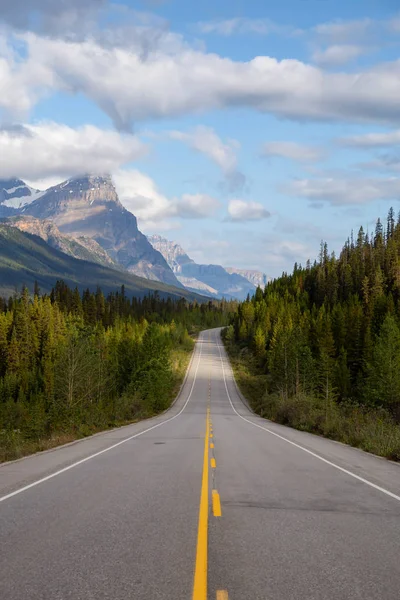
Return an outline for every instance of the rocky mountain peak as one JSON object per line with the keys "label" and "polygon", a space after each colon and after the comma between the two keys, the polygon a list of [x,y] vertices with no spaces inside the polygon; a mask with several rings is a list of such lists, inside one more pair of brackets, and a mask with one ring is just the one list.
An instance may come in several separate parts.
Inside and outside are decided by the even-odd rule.
{"label": "rocky mountain peak", "polygon": [[255,283],[241,274],[234,272],[228,272],[225,268],[220,265],[208,264],[197,264],[188,256],[183,248],[175,242],[169,241],[161,236],[157,235],[147,237],[151,244],[162,254],[180,282],[188,289],[202,293],[211,297],[245,299],[248,294],[252,295],[256,288]]}
{"label": "rocky mountain peak", "polygon": [[167,240],[167,239],[159,235],[148,236],[148,240],[155,249],[163,255],[167,262],[174,272],[175,274],[180,273],[184,264],[193,263],[194,261],[190,258],[182,247],[176,242]]}
{"label": "rocky mountain peak", "polygon": [[105,203],[112,202],[122,206],[119,201],[117,193],[111,178],[109,175],[102,176],[86,175],[70,179],[48,189],[36,203],[28,209],[29,214],[43,218],[48,218],[54,211],[61,212],[65,212],[75,208],[83,209],[96,204],[104,205]]}
{"label": "rocky mountain peak", "polygon": [[47,190],[42,197],[22,210],[21,214],[35,217],[41,220],[52,220],[62,233],[75,238],[91,238],[104,249],[111,259],[129,271],[144,278],[158,280],[178,287],[182,287],[162,255],[154,249],[147,239],[138,229],[136,217],[124,207],[119,200],[117,192],[110,176],[84,175],[67,180]]}

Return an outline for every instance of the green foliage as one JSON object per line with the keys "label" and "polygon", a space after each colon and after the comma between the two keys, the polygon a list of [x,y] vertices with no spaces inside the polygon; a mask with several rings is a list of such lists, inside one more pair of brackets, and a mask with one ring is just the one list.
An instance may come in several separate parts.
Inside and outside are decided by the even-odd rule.
{"label": "green foliage", "polygon": [[[253,377],[265,377],[265,386],[260,398],[256,401],[258,410],[267,416],[294,426],[314,431],[340,439],[353,441],[357,446],[355,419],[364,423],[361,436],[363,448],[368,445],[366,431],[376,431],[372,426],[375,417],[382,425],[379,431],[400,431],[396,423],[400,423],[400,222],[395,223],[392,208],[389,212],[386,229],[378,220],[375,234],[371,239],[360,229],[356,242],[348,240],[338,258],[328,253],[327,245],[322,243],[318,262],[302,267],[296,264],[292,274],[283,273],[281,277],[268,284],[263,293],[259,290],[255,296],[240,304],[231,322],[226,344],[232,353],[235,347],[247,351],[244,355],[256,369]],[[400,450],[400,446],[397,441],[380,452],[391,456]],[[352,424],[350,428],[345,425],[347,417]],[[398,440],[398,432],[393,437]]]}
{"label": "green foliage", "polygon": [[190,335],[201,329],[227,324],[233,305],[225,302],[211,302],[204,305],[154,296],[129,299],[124,289],[105,298],[100,288],[95,293],[85,290],[81,296],[77,289],[72,289],[59,281],[49,296],[41,296],[38,287],[32,299],[25,288],[19,297],[15,296],[8,301],[0,299],[0,460],[7,460],[49,445],[88,435],[98,430],[153,415],[168,408],[183,377],[194,342]]}

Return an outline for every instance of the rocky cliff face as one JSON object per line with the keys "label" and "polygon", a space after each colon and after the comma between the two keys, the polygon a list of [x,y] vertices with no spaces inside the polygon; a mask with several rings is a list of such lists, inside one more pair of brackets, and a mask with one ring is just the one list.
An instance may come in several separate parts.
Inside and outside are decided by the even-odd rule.
{"label": "rocky cliff face", "polygon": [[99,244],[113,260],[130,272],[145,278],[164,282],[178,287],[182,287],[178,281],[162,255],[154,249],[146,237],[138,230],[136,217],[122,206],[110,177],[85,176],[66,181],[48,190],[37,200],[22,209],[22,214],[53,221],[61,232],[77,239],[90,238]]}
{"label": "rocky cliff face", "polygon": [[85,260],[106,266],[116,268],[120,267],[110,257],[104,249],[94,240],[84,236],[76,238],[62,234],[54,222],[47,220],[40,220],[34,217],[26,216],[9,217],[4,224],[18,228],[21,231],[40,237],[52,247],[68,255],[81,260]]}
{"label": "rocky cliff face", "polygon": [[195,262],[189,257],[181,246],[175,242],[171,242],[159,235],[152,235],[147,238],[154,248],[162,254],[173,271],[176,274],[180,273],[183,265]]}
{"label": "rocky cliff face", "polygon": [[187,288],[215,298],[233,298],[242,300],[246,298],[248,294],[254,294],[256,286],[244,276],[234,272],[230,273],[223,267],[219,265],[205,265],[197,264],[191,259],[180,245],[175,242],[171,242],[157,234],[148,238],[155,248],[161,252],[181,283]]}
{"label": "rocky cliff face", "polygon": [[227,266],[226,271],[231,274],[236,274],[240,275],[244,277],[251,283],[256,287],[261,286],[259,287],[264,288],[268,281],[269,280],[266,274],[260,271],[252,270],[240,269],[228,267]]}

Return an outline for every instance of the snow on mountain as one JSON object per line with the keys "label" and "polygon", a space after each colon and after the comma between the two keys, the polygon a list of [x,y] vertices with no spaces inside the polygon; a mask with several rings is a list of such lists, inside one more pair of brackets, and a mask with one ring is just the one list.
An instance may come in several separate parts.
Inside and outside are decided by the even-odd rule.
{"label": "snow on mountain", "polygon": [[5,207],[18,210],[30,204],[45,194],[45,192],[33,189],[20,179],[10,179],[8,180],[0,180],[0,204]]}

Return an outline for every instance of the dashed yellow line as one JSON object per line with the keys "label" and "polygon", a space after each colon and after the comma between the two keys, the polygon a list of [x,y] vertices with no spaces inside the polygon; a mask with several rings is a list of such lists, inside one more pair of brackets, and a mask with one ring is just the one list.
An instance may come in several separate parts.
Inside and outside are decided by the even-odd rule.
{"label": "dashed yellow line", "polygon": [[209,435],[210,438],[213,438],[213,434],[211,432]]}
{"label": "dashed yellow line", "polygon": [[222,513],[220,499],[219,493],[214,489],[212,492],[213,513],[214,517],[221,517]]}
{"label": "dashed yellow line", "polygon": [[209,474],[208,458],[209,450],[209,409],[207,409],[206,428],[204,450],[203,469],[199,515],[197,545],[193,593],[192,600],[207,600],[207,564],[208,558],[207,554],[208,544],[208,504],[209,486],[208,488]]}
{"label": "dashed yellow line", "polygon": [[228,592],[225,590],[218,590],[216,593],[216,600],[228,600]]}
{"label": "dashed yellow line", "polygon": [[214,449],[214,443],[210,443],[210,448],[213,449]]}
{"label": "dashed yellow line", "polygon": [[215,458],[211,458],[211,468],[216,468],[216,460]]}

